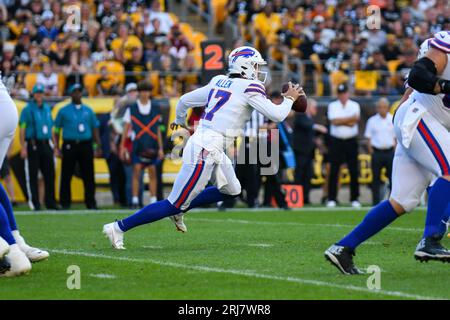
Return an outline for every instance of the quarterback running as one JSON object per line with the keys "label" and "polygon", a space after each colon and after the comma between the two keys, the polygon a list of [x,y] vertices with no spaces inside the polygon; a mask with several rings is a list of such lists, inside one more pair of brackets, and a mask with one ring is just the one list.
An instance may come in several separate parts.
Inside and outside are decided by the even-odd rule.
{"label": "quarterback running", "polygon": [[[216,76],[206,85],[182,96],[179,101],[176,108],[176,119],[170,127],[185,126],[188,108],[206,106],[205,111],[194,134],[188,141],[183,151],[183,165],[176,179],[168,199],[151,204],[134,214],[122,220],[104,225],[103,231],[115,249],[124,249],[123,237],[125,232],[137,226],[153,222],[170,216],[180,231],[186,231],[182,214],[192,208],[221,201],[231,197],[235,197],[241,193],[241,186],[237,178],[231,161],[224,152],[242,132],[246,122],[250,119],[251,113],[255,109],[271,120],[277,122],[283,121],[291,110],[293,102],[304,93],[298,85],[289,84],[289,89],[283,94],[284,98],[283,102],[278,105],[273,104],[267,97],[265,88],[263,84],[265,80],[259,81],[260,77],[265,76],[259,67],[267,63],[256,49],[249,47],[240,47],[233,50],[229,56],[229,74]],[[206,188],[209,181],[214,185]]]}
{"label": "quarterback running", "polygon": [[[0,276],[6,276],[8,277],[17,276],[28,273],[32,268],[31,263],[43,260],[49,257],[48,252],[32,247],[26,244],[17,227],[11,204],[6,192],[1,183],[0,186]],[[0,168],[13,138],[18,121],[18,115],[16,106],[2,81],[0,81],[0,110],[1,114],[0,121]]]}
{"label": "quarterback running", "polygon": [[325,257],[344,274],[358,274],[362,273],[353,263],[354,250],[362,243],[386,227],[403,214],[411,211],[419,204],[421,195],[433,181],[429,194],[426,221],[423,235],[415,250],[414,257],[420,261],[436,260],[450,263],[450,251],[443,247],[440,242],[447,230],[450,213],[450,137],[449,133],[450,125],[450,31],[443,31],[435,34],[433,38],[426,40],[421,47],[421,55],[413,66],[408,77],[408,90],[394,117],[395,132],[398,142],[393,163],[393,184],[390,198],[371,209],[361,223],[349,234],[325,251]]}

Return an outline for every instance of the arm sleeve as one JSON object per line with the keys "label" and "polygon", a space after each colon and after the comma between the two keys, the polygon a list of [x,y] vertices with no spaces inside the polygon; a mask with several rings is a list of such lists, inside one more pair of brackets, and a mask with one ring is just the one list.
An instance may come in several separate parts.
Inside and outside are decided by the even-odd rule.
{"label": "arm sleeve", "polygon": [[275,122],[280,122],[284,120],[288,115],[292,107],[293,101],[289,99],[285,98],[281,104],[277,105],[271,102],[271,101],[261,94],[255,94],[250,96],[248,100],[248,104],[269,119]]}
{"label": "arm sleeve", "polygon": [[98,128],[99,126],[99,120],[98,120],[96,115],[95,112],[91,111],[91,124],[92,128]]}
{"label": "arm sleeve", "polygon": [[207,105],[210,92],[210,86],[208,85],[185,94],[180,98],[176,107],[176,116],[175,123],[185,125],[187,112],[189,108],[205,106]]}
{"label": "arm sleeve", "polygon": [[124,114],[123,118],[123,122],[126,123],[131,123],[131,116],[130,109],[128,106]]}
{"label": "arm sleeve", "polygon": [[19,124],[21,128],[26,128],[29,116],[28,115],[28,110],[29,110],[26,106],[22,111],[20,115]]}

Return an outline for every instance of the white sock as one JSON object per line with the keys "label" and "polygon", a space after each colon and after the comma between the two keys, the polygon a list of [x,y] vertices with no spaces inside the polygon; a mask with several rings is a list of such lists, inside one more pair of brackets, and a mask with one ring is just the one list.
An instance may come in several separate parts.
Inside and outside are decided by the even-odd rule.
{"label": "white sock", "polygon": [[123,233],[123,232],[120,228],[117,221],[116,221],[113,226],[116,232],[118,232]]}
{"label": "white sock", "polygon": [[135,205],[139,204],[139,198],[135,196],[133,196],[132,199],[132,204]]}
{"label": "white sock", "polygon": [[151,196],[150,198],[150,202],[151,204],[157,202],[157,198],[155,196]]}
{"label": "white sock", "polygon": [[20,245],[25,244],[25,242],[22,236],[21,236],[19,231],[18,230],[14,230],[13,232],[12,230],[12,234],[14,238],[16,241],[16,243]]}

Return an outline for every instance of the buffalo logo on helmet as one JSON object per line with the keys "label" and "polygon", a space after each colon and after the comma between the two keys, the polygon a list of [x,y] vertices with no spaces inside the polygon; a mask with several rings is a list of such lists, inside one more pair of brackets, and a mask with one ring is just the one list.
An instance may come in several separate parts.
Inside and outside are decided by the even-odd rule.
{"label": "buffalo logo on helmet", "polygon": [[234,62],[238,59],[237,58],[242,56],[243,57],[248,58],[254,56],[255,53],[256,52],[248,48],[246,48],[240,51],[235,52],[231,57],[233,58],[232,61],[233,62]]}

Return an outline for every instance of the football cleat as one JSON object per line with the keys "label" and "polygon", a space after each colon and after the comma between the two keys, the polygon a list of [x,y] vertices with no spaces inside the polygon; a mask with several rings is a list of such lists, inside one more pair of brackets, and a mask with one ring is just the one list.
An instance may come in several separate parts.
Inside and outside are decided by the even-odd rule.
{"label": "football cleat", "polygon": [[2,258],[9,252],[10,248],[9,244],[2,238],[0,236],[0,259]]}
{"label": "football cleat", "polygon": [[356,267],[353,262],[353,257],[355,254],[354,250],[348,247],[340,246],[336,245],[332,245],[329,249],[326,250],[324,254],[326,259],[332,263],[336,267],[344,274],[346,275],[363,274],[363,272]]}
{"label": "football cleat", "polygon": [[185,224],[184,223],[184,217],[183,219],[184,214],[177,214],[179,215],[170,216],[169,218],[172,220],[176,227],[177,231],[179,231],[185,233],[187,232],[187,228]]}
{"label": "football cleat", "polygon": [[354,208],[361,208],[361,204],[360,202],[355,200],[356,201],[353,201],[351,202],[351,206]]}
{"label": "football cleat", "polygon": [[24,239],[19,233],[18,231],[13,231],[13,235],[21,251],[23,251],[27,257],[31,262],[37,262],[42,261],[48,258],[49,257],[49,253],[47,251],[32,247],[27,244]]}
{"label": "football cleat", "polygon": [[332,200],[331,200],[327,202],[326,206],[329,208],[335,208],[337,205],[336,201]]}
{"label": "football cleat", "polygon": [[415,259],[422,262],[424,261],[426,262],[430,260],[434,260],[439,261],[446,262],[450,263],[450,251],[443,247],[439,241],[438,237],[426,237],[421,240],[417,246],[416,250],[414,254]]}
{"label": "football cleat", "polygon": [[7,258],[5,257],[0,259],[0,276],[9,270],[11,266]]}
{"label": "football cleat", "polygon": [[0,275],[2,277],[12,277],[19,276],[27,274],[32,270],[32,266],[30,261],[25,254],[19,247],[17,244],[15,244],[10,246],[10,250],[6,257],[7,261],[10,265],[10,269],[7,271]]}
{"label": "football cleat", "polygon": [[118,226],[116,226],[117,222],[112,222],[114,223],[110,223],[103,226],[103,233],[109,240],[111,244],[114,249],[123,250],[125,249],[123,240],[124,238],[124,232],[120,231]]}

